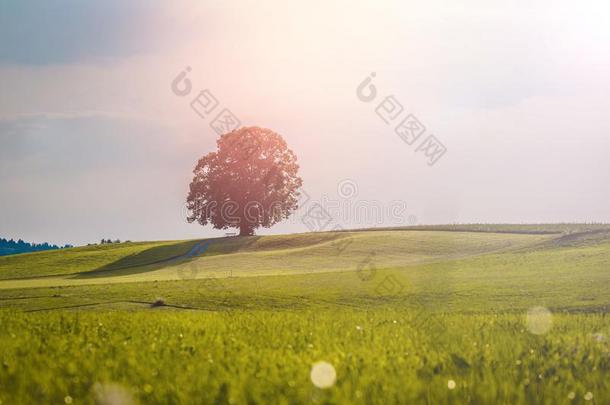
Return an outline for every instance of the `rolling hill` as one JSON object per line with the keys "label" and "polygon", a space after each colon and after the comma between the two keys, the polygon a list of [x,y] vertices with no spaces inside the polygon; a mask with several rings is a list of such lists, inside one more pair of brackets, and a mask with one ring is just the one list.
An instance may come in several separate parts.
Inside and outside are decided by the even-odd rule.
{"label": "rolling hill", "polygon": [[[471,226],[373,230],[200,240],[129,243],[85,247],[0,258],[0,344],[3,348],[0,382],[0,403],[99,403],[99,398],[118,398],[125,403],[191,403],[193,398],[204,404],[256,403],[409,403],[438,404],[471,403],[549,404],[590,401],[603,404],[610,394],[607,383],[610,294],[610,233],[603,227],[561,225],[499,226]],[[322,361],[337,374],[329,389],[313,387],[315,365]]]}
{"label": "rolling hill", "polygon": [[[508,233],[501,227],[500,232],[439,229],[356,231],[180,241],[147,242],[92,246],[0,258],[0,297],[7,306],[43,308],[50,297],[54,306],[115,302],[132,301],[148,303],[160,295],[177,306],[196,307],[201,304],[208,308],[218,306],[215,298],[230,289],[237,306],[250,300],[264,307],[275,304],[309,306],[307,298],[353,305],[363,302],[378,306],[389,300],[409,304],[405,297],[416,296],[419,302],[437,302],[439,309],[474,310],[481,308],[521,309],[534,302],[563,308],[606,309],[610,303],[606,293],[610,278],[610,234],[602,228],[585,230],[580,226],[532,230],[529,225],[523,229],[511,228],[517,233]],[[388,277],[403,287],[399,293],[380,300],[379,293]],[[14,295],[41,295],[37,300],[13,300]],[[226,285],[219,291],[204,286],[211,283]]]}

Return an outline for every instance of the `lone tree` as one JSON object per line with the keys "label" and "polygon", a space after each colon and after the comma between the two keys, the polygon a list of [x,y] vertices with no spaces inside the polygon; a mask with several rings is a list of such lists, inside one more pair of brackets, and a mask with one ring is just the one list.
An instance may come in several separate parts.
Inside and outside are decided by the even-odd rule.
{"label": "lone tree", "polygon": [[289,217],[298,207],[299,188],[302,184],[302,180],[298,175],[297,158],[280,135],[268,129],[257,127],[243,127],[221,136],[217,141],[217,151],[209,153],[201,158],[193,171],[194,175],[187,198],[187,206],[189,213],[187,220],[191,223],[195,221],[202,225],[212,224],[215,229],[239,228],[239,236],[253,235],[255,229],[261,226],[267,228]]}

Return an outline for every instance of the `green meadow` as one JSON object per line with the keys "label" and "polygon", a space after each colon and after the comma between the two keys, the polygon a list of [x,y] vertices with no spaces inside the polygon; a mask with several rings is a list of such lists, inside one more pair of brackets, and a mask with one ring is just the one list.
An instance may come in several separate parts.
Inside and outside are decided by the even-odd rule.
{"label": "green meadow", "polygon": [[214,404],[367,404],[371,403],[472,404],[609,404],[610,227],[579,225],[475,225],[388,229],[180,241],[122,243],[0,257],[0,400],[2,404],[40,403],[105,404],[191,403]]}

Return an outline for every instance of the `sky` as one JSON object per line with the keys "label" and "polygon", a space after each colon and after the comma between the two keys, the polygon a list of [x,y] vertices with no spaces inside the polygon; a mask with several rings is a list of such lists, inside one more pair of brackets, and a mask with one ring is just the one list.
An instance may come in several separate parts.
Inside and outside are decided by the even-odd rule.
{"label": "sky", "polygon": [[[0,236],[36,242],[83,244],[105,239],[162,240],[222,236],[224,231],[187,223],[184,202],[197,158],[214,150],[218,135],[210,126],[213,116],[199,116],[190,106],[194,98],[205,88],[244,125],[262,126],[280,133],[297,155],[308,201],[289,220],[259,234],[309,231],[304,217],[308,204],[323,200],[335,226],[356,227],[451,223],[610,222],[610,122],[608,115],[610,88],[610,4],[603,1],[522,1],[508,2],[470,1],[233,1],[28,1],[4,0],[0,4]],[[397,125],[407,116],[414,116],[426,131],[410,145],[394,132]],[[178,95],[172,89],[172,81],[189,67],[190,94]],[[361,90],[374,86],[376,97],[369,102],[358,89],[365,79],[373,77]],[[432,140],[442,153],[427,156],[423,145]],[[382,215],[356,215],[364,207],[378,207]]]}

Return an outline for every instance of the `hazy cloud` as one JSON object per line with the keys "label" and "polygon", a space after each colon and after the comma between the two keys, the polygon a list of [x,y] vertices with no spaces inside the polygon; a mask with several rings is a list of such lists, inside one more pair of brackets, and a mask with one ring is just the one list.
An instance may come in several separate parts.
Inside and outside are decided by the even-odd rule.
{"label": "hazy cloud", "polygon": [[41,65],[79,62],[91,59],[116,58],[151,49],[154,44],[151,40],[154,31],[152,26],[159,11],[159,2],[147,0],[135,0],[131,1],[111,0],[100,1],[58,0],[53,1],[37,0],[31,1],[7,0],[2,2],[0,16],[0,63]]}
{"label": "hazy cloud", "polygon": [[[189,237],[222,233],[185,223],[181,211],[193,165],[199,157],[215,148],[216,133],[188,105],[199,90],[209,89],[224,107],[231,109],[245,125],[267,126],[282,134],[298,156],[307,192],[315,198],[336,196],[337,183],[348,177],[358,182],[358,200],[404,201],[410,214],[426,223],[461,222],[610,221],[610,145],[607,95],[610,91],[610,30],[607,23],[610,6],[601,0],[581,5],[567,1],[518,1],[501,4],[475,0],[458,3],[440,1],[329,2],[316,0],[305,3],[245,0],[234,3],[210,1],[151,2],[95,2],[3,3],[0,54],[0,184],[3,194],[0,204],[0,230],[11,236],[62,243],[87,241],[107,237],[140,239]],[[448,147],[448,153],[433,168],[374,113],[379,100],[392,94]],[[373,71],[380,99],[367,104],[355,97],[356,86]],[[188,65],[194,93],[180,98],[170,91],[170,82]],[[293,232],[307,229],[296,221],[274,227],[270,232]]]}

